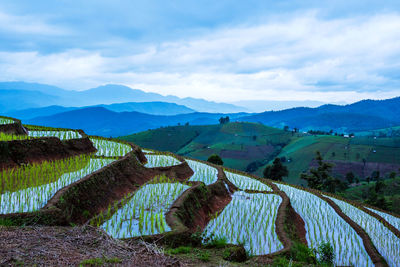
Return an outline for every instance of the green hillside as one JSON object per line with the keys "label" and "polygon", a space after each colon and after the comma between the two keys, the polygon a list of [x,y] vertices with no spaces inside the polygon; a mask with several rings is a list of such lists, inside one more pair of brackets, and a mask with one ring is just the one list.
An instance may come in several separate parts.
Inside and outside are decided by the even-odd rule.
{"label": "green hillside", "polygon": [[283,147],[299,137],[289,132],[255,123],[229,123],[222,125],[194,126],[178,126],[161,128],[147,131],[119,138],[124,140],[133,142],[143,147],[163,151],[168,151],[182,155],[205,160],[212,154],[218,154],[223,158],[225,166],[241,170],[246,170],[249,165],[254,162],[258,162],[260,166],[266,163],[280,153]]}
{"label": "green hillside", "polygon": [[289,170],[289,175],[284,181],[294,184],[307,184],[299,178],[301,173],[308,170],[314,163],[315,152],[320,151],[324,159],[334,163],[333,176],[344,179],[347,172],[353,171],[360,180],[364,179],[374,171],[379,170],[382,176],[386,176],[391,172],[400,170],[400,137],[389,137],[357,136],[353,138],[348,138],[340,136],[316,135],[289,132],[255,123],[240,122],[221,125],[195,126],[178,126],[161,128],[138,133],[120,138],[124,140],[131,141],[143,147],[164,151],[168,151],[190,157],[205,160],[212,154],[217,154],[221,156],[225,166],[243,171],[248,171],[261,176],[265,166],[271,163],[275,157],[283,158]]}

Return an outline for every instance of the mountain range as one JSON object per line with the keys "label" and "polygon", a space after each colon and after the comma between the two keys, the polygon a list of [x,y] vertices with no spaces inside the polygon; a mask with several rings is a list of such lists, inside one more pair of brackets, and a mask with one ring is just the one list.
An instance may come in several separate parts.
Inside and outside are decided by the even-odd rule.
{"label": "mountain range", "polygon": [[300,107],[277,111],[268,111],[260,113],[254,113],[238,112],[246,109],[231,104],[211,102],[202,99],[186,98],[182,99],[174,96],[164,96],[119,85],[107,85],[84,91],[70,91],[47,85],[16,82],[0,83],[0,113],[4,115],[19,118],[25,123],[68,128],[82,128],[90,134],[109,136],[126,135],[150,129],[181,124],[202,125],[219,123],[219,118],[229,116],[232,121],[254,122],[278,128],[286,126],[304,131],[313,130],[333,131],[341,133],[350,133],[391,127],[400,125],[400,97],[384,100],[365,100],[346,105],[323,105],[314,108],[306,107]]}
{"label": "mountain range", "polygon": [[173,103],[186,106],[188,108],[201,112],[230,113],[248,111],[246,108],[226,103],[218,103],[202,99],[190,98],[181,98],[169,95],[165,96],[159,94],[146,92],[121,85],[115,85],[111,84],[97,87],[92,89],[81,91],[66,90],[53,86],[35,83],[15,82],[2,82],[0,85],[0,113],[8,112],[31,108],[35,108],[56,105],[70,107],[71,105],[80,107],[107,104],[134,102],[162,102]]}
{"label": "mountain range", "polygon": [[400,124],[400,97],[383,100],[364,100],[348,105],[325,105],[315,108],[311,108],[299,107],[276,112],[272,111],[249,115],[238,119],[239,121],[258,122],[267,125],[277,127],[282,127],[286,124],[292,128],[298,128],[303,130],[316,129],[328,131],[332,129],[336,131],[349,132],[354,132],[373,129],[392,127]]}

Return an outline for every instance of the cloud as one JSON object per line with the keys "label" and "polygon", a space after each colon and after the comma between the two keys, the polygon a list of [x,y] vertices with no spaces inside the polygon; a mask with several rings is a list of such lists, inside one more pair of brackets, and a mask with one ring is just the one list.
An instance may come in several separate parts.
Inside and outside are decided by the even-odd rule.
{"label": "cloud", "polygon": [[102,44],[94,40],[98,48],[91,49],[73,48],[58,53],[44,54],[36,52],[0,52],[0,80],[21,80],[47,83],[74,89],[83,89],[106,83],[118,83],[145,90],[184,97],[189,96],[221,101],[230,101],[255,99],[278,100],[317,100],[329,102],[345,101],[350,102],[366,98],[386,98],[400,95],[400,82],[398,74],[400,70],[400,15],[396,13],[384,13],[366,16],[356,16],[349,18],[321,18],[318,11],[314,10],[300,14],[264,20],[256,24],[247,24],[221,27],[192,36],[183,36],[172,41],[139,43],[135,40],[117,37]]}
{"label": "cloud", "polygon": [[11,34],[37,35],[49,35],[53,36],[69,34],[69,30],[63,27],[53,25],[43,20],[42,18],[33,16],[25,15],[12,15],[0,10],[0,32]]}

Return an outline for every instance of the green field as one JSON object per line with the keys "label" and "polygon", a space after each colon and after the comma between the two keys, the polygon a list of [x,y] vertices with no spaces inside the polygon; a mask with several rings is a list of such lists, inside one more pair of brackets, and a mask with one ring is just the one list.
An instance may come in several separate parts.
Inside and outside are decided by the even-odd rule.
{"label": "green field", "polygon": [[230,123],[222,125],[194,126],[179,126],[160,128],[122,137],[120,139],[133,142],[143,147],[163,151],[168,151],[182,155],[199,159],[206,160],[211,154],[218,154],[222,156],[225,166],[241,170],[245,170],[250,163],[255,162],[260,162],[260,165],[266,163],[280,153],[281,149],[293,140],[297,139],[299,134],[293,134],[289,132],[255,123]]}

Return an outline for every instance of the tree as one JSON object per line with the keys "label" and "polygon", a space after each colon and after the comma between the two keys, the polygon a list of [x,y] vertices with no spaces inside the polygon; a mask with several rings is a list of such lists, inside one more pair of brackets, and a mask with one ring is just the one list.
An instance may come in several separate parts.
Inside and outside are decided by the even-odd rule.
{"label": "tree", "polygon": [[215,154],[211,155],[207,160],[208,162],[218,165],[223,165],[223,161],[219,155]]}
{"label": "tree", "polygon": [[396,171],[395,173],[394,171],[390,173],[389,178],[391,179],[395,179],[396,177]]}
{"label": "tree", "polygon": [[334,192],[336,189],[337,179],[334,179],[330,174],[333,167],[333,164],[328,163],[324,162],[322,156],[318,150],[316,153],[316,159],[318,164],[318,168],[311,168],[308,173],[302,173],[300,178],[307,181],[309,187],[314,189],[321,190],[327,190],[330,192]]}
{"label": "tree", "polygon": [[350,183],[348,184],[352,184],[354,182],[355,176],[353,172],[348,172],[346,175],[346,180]]}
{"label": "tree", "polygon": [[264,178],[266,178],[278,181],[282,181],[283,177],[287,177],[289,173],[287,167],[282,165],[280,158],[275,158],[272,165],[268,165],[264,170],[263,174]]}
{"label": "tree", "polygon": [[229,123],[230,119],[229,116],[225,116],[227,117],[220,117],[219,122],[220,124],[224,124]]}
{"label": "tree", "polygon": [[288,130],[289,132],[289,126],[285,125],[283,129],[283,130],[287,132]]}
{"label": "tree", "polygon": [[378,195],[382,190],[382,189],[386,187],[385,183],[382,181],[380,180],[376,182],[375,187],[375,191]]}
{"label": "tree", "polygon": [[371,179],[377,181],[380,179],[380,172],[378,171],[373,171],[371,175]]}

